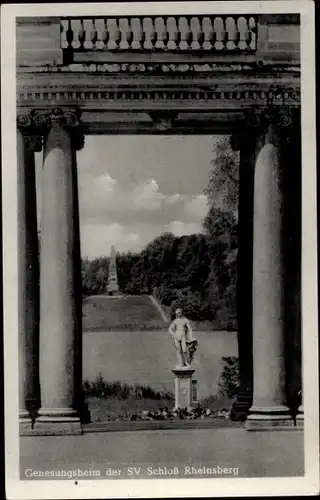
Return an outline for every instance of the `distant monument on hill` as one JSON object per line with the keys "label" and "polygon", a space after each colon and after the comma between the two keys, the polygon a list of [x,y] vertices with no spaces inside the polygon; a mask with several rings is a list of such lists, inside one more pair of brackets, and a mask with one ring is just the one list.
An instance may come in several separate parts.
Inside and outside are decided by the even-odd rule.
{"label": "distant monument on hill", "polygon": [[114,246],[112,246],[111,249],[109,265],[108,281],[107,286],[107,291],[108,295],[119,295],[120,293],[119,289],[117,273],[116,260],[116,251]]}

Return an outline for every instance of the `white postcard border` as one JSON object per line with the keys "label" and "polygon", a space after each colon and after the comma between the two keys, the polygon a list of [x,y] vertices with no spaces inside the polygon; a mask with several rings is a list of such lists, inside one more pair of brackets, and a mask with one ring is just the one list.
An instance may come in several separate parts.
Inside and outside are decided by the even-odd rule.
{"label": "white postcard border", "polygon": [[[294,495],[317,493],[319,486],[319,419],[318,388],[317,261],[316,186],[315,83],[314,9],[311,1],[188,2],[87,4],[48,4],[2,5],[1,28],[2,94],[2,175],[3,243],[4,331],[5,405],[6,490],[8,499],[108,498],[139,497],[143,498],[225,496],[247,496]],[[47,16],[90,15],[93,11],[95,15],[112,14],[157,14],[258,13],[301,13],[302,107],[302,222],[303,243],[302,248],[302,310],[304,402],[305,418],[305,476],[293,478],[199,479],[185,479],[157,480],[156,485],[151,480],[83,481],[76,484],[72,481],[21,481],[19,475],[18,398],[17,271],[18,248],[17,241],[17,196],[15,84],[15,18],[19,16]]]}

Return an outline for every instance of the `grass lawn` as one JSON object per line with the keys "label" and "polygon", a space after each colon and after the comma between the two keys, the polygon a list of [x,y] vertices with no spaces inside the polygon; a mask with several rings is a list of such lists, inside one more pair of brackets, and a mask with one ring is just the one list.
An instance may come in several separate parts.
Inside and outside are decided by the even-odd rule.
{"label": "grass lawn", "polygon": [[102,295],[86,297],[83,302],[83,331],[98,331],[103,332],[110,331],[143,330],[163,329],[168,326],[163,319],[160,312],[155,306],[148,295],[130,296],[117,296],[111,297]]}

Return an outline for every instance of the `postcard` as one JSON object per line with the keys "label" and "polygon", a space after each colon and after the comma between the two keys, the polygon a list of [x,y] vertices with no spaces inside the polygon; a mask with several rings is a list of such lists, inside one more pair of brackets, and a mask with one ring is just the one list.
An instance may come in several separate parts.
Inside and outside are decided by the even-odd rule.
{"label": "postcard", "polygon": [[315,52],[313,3],[309,1],[200,2],[37,4],[3,6],[1,23],[2,87],[2,137],[6,490],[8,499],[135,498],[294,495],[319,492],[319,435],[316,226]]}

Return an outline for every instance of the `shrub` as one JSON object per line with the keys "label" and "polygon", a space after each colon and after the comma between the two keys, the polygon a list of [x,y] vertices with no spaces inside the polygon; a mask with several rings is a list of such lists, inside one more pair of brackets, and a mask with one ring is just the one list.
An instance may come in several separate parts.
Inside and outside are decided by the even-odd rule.
{"label": "shrub", "polygon": [[218,384],[219,390],[219,394],[223,396],[233,397],[237,394],[239,385],[239,362],[238,357],[232,356],[222,357],[223,365],[223,369],[220,375]]}
{"label": "shrub", "polygon": [[205,319],[203,314],[204,304],[201,298],[199,293],[195,292],[194,293],[187,289],[183,289],[178,291],[178,298],[171,303],[171,315],[173,319],[175,311],[178,307],[182,309],[184,314],[190,319],[196,321],[200,321],[203,319]]}
{"label": "shrub", "polygon": [[173,400],[173,394],[169,391],[157,391],[148,386],[143,386],[139,384],[135,384],[134,386],[118,381],[106,382],[99,373],[95,381],[85,381],[83,384],[83,391],[86,396],[102,398],[117,398],[123,400],[131,398],[134,399],[153,399],[160,400],[164,399],[169,400]]}

